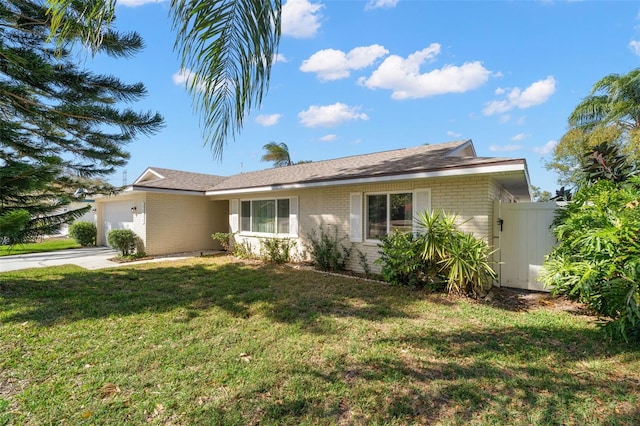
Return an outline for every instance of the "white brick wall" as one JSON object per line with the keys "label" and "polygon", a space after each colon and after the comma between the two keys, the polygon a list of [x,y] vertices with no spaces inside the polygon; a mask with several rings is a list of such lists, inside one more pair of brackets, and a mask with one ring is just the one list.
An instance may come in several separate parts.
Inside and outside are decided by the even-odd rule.
{"label": "white brick wall", "polygon": [[[296,240],[296,252],[298,256],[306,257],[305,244],[309,244],[308,235],[313,228],[319,235],[319,225],[323,225],[325,230],[333,232],[335,226],[338,230],[338,235],[346,246],[352,245],[348,238],[350,209],[349,198],[350,194],[356,192],[366,193],[377,192],[409,191],[426,188],[431,189],[431,202],[432,210],[443,210],[448,213],[456,214],[462,230],[473,234],[491,244],[493,228],[493,199],[504,195],[501,188],[488,176],[469,176],[461,177],[426,179],[388,183],[350,185],[294,191],[284,191],[270,194],[277,197],[299,196],[299,236]],[[349,264],[349,269],[362,271],[356,248],[367,256],[369,266],[378,273],[381,268],[373,263],[379,256],[379,247],[374,243],[363,242],[353,244],[354,249]],[[248,240],[257,251],[260,246],[260,238],[239,236],[239,240]],[[254,194],[244,194],[237,199],[265,198],[264,192]]]}

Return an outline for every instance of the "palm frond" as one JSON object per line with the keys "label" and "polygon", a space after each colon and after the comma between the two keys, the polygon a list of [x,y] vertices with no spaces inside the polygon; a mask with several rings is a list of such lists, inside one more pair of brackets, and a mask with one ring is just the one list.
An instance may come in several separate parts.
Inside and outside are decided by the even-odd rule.
{"label": "palm frond", "polygon": [[220,160],[226,142],[237,134],[242,126],[245,115],[255,106],[260,104],[268,88],[271,68],[280,38],[280,22],[281,0],[239,0],[201,1],[171,0],[171,11],[173,18],[173,27],[177,32],[176,48],[181,58],[183,69],[190,71],[194,76],[188,87],[194,99],[196,111],[202,114],[205,144],[210,145],[214,156]]}

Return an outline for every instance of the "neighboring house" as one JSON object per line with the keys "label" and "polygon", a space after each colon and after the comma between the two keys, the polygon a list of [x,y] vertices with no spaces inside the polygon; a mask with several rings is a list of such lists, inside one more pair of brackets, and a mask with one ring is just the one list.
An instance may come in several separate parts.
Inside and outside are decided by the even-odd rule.
{"label": "neighboring house", "polygon": [[[413,230],[415,213],[426,210],[441,210],[458,215],[462,229],[492,244],[494,225],[494,200],[509,202],[531,201],[527,167],[524,159],[489,158],[477,157],[472,140],[454,142],[388,151],[238,174],[226,177],[185,172],[149,167],[127,190],[116,196],[96,199],[98,234],[98,244],[105,244],[108,230],[120,228],[130,228],[142,239],[147,253],[153,255],[189,251],[211,250],[220,247],[210,238],[213,232],[234,232],[236,243],[248,243],[259,252],[261,238],[291,238],[295,243],[294,255],[304,258],[309,232],[318,232],[321,224],[327,231],[335,226],[346,245],[352,244],[366,255],[373,270],[380,270],[372,264],[379,255],[378,239],[395,229]],[[354,270],[361,269],[356,255],[352,257],[349,267]]]}
{"label": "neighboring house", "polygon": [[[87,222],[95,224],[96,222],[94,203],[94,199],[84,199],[81,201],[74,201],[60,210],[65,213],[70,210],[74,210],[79,209],[88,205],[93,207],[80,217],[76,218],[73,222]],[[69,224],[63,224],[60,229],[58,234],[60,235],[67,236],[69,233]]]}

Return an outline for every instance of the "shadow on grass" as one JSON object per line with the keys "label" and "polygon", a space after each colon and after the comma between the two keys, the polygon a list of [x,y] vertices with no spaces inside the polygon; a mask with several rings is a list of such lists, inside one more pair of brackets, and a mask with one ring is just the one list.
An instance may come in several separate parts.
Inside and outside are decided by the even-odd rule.
{"label": "shadow on grass", "polygon": [[351,279],[330,277],[310,271],[295,271],[270,265],[226,262],[218,264],[195,264],[167,267],[124,268],[93,271],[71,266],[49,268],[0,274],[0,297],[4,302],[0,312],[6,311],[4,321],[13,322],[34,321],[43,326],[86,319],[137,314],[151,312],[165,312],[180,307],[196,311],[217,307],[236,317],[247,318],[255,314],[261,314],[278,322],[297,323],[322,332],[315,320],[318,315],[326,315],[373,319],[387,317],[406,317],[403,307],[409,299],[409,292],[403,293],[382,284],[364,285]]}
{"label": "shadow on grass", "polygon": [[[239,424],[248,420],[245,415],[265,423],[297,424],[302,419],[320,419],[329,424],[430,424],[444,421],[449,423],[536,424],[640,424],[638,374],[625,374],[630,367],[623,365],[620,373],[589,367],[614,356],[621,362],[637,363],[639,349],[605,342],[596,329],[547,324],[543,320],[510,326],[480,326],[442,331],[427,327],[439,324],[417,324],[414,311],[408,308],[416,299],[416,293],[403,288],[275,266],[221,260],[168,265],[149,265],[89,272],[73,266],[0,274],[0,318],[5,322],[21,323],[29,320],[45,326],[89,319],[166,312],[182,307],[181,319],[188,322],[202,311],[216,308],[238,319],[261,315],[275,322],[298,325],[311,334],[338,334],[328,318],[363,319],[379,324],[390,318],[405,319],[406,330],[375,334],[364,344],[356,344],[357,352],[335,350],[335,361],[328,362],[316,354],[314,362],[307,362],[306,354],[291,364],[279,367],[287,370],[282,382],[294,377],[300,383],[299,392],[287,392],[283,383],[282,395],[266,397],[253,405],[251,401],[260,398],[249,390],[242,398],[224,405],[226,412],[216,405],[209,414],[221,417],[220,423]],[[429,298],[433,304],[456,305],[448,299]],[[279,388],[259,390],[277,395]],[[312,396],[306,390],[317,390]]]}
{"label": "shadow on grass", "polygon": [[[371,344],[409,349],[399,350],[400,354],[375,355],[361,358],[358,362],[339,363],[330,371],[313,369],[292,371],[290,375],[311,377],[308,381],[319,380],[334,388],[340,382],[348,389],[360,389],[360,398],[367,399],[372,406],[381,408],[369,422],[377,424],[438,424],[445,419],[448,424],[499,424],[522,425],[589,424],[633,425],[640,424],[640,399],[638,375],[629,375],[624,372],[605,374],[597,367],[590,369],[589,362],[598,363],[614,355],[628,356],[630,362],[637,362],[640,349],[616,344],[602,344],[601,334],[596,330],[569,331],[569,329],[519,326],[500,330],[443,332],[432,330],[395,339],[382,338]],[[323,417],[348,417],[356,424],[362,424],[366,414],[362,410],[345,415],[337,399],[325,406],[325,411],[319,414],[317,405],[292,400],[285,407],[306,407],[311,415]]]}

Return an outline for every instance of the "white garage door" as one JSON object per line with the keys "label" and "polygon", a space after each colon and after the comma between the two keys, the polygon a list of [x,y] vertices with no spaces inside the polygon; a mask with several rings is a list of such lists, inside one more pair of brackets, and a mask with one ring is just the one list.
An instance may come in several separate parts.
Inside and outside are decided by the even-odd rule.
{"label": "white garage door", "polygon": [[132,203],[130,202],[104,203],[103,216],[104,244],[107,245],[107,236],[110,231],[116,229],[133,229],[133,214],[131,210]]}

